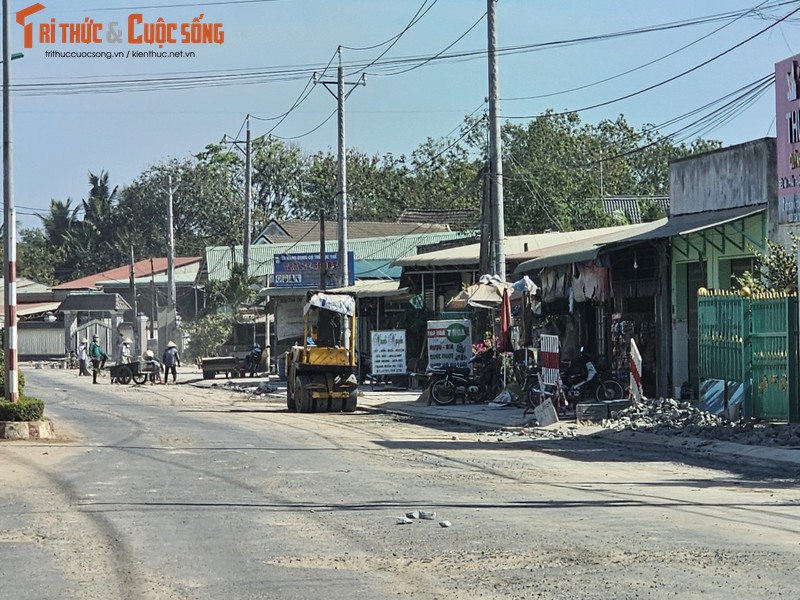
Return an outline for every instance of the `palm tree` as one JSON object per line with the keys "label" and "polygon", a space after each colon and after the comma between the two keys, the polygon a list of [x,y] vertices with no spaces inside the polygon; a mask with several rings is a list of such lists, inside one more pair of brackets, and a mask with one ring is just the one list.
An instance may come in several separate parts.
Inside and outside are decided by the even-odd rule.
{"label": "palm tree", "polygon": [[65,202],[59,200],[51,199],[50,204],[49,214],[45,215],[37,215],[42,222],[46,236],[51,247],[58,249],[64,245],[72,229],[78,221],[77,214],[80,207],[72,207],[72,199],[68,198]]}

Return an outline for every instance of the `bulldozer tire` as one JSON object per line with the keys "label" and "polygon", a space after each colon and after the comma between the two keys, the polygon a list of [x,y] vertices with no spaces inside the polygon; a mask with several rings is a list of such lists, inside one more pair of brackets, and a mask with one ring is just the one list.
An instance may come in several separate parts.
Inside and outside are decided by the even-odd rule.
{"label": "bulldozer tire", "polygon": [[348,398],[344,401],[343,412],[355,412],[357,405],[357,390],[352,390],[349,394]]}
{"label": "bulldozer tire", "polygon": [[292,387],[290,382],[287,382],[287,409],[291,412],[296,412],[297,410],[295,399],[292,392]]}
{"label": "bulldozer tire", "polygon": [[307,388],[305,384],[306,382],[298,378],[295,387],[295,401],[298,411],[302,413],[314,412],[315,406],[314,400],[311,395],[312,394],[311,390]]}
{"label": "bulldozer tire", "polygon": [[331,398],[329,401],[329,408],[328,406],[330,412],[341,412],[343,407],[343,400],[340,398]]}

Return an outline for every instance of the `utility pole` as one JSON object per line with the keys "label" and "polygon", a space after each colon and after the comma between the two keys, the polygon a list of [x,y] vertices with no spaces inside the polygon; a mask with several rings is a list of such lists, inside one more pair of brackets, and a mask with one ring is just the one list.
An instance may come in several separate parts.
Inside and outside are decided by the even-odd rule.
{"label": "utility pole", "polygon": [[[338,46],[339,62],[336,81],[321,81],[328,91],[337,99],[338,125],[337,191],[339,216],[338,223],[338,241],[339,285],[343,287],[349,284],[347,240],[348,242],[347,225],[348,220],[347,211],[346,156],[345,131],[345,102],[357,85],[366,85],[366,77],[363,73],[360,81],[353,83],[344,82],[343,60],[342,47]],[[328,87],[336,84],[336,94]],[[351,86],[349,91],[345,94],[345,86]],[[317,74],[315,73],[313,82],[317,83]]]}
{"label": "utility pole", "polygon": [[497,0],[487,0],[488,56],[490,156],[492,191],[491,197],[492,203],[492,241],[495,273],[504,281],[506,280],[505,247],[504,212],[502,157],[502,144],[499,117],[499,91],[495,18]]}
{"label": "utility pole", "polygon": [[16,215],[12,182],[11,100],[10,95],[10,65],[12,58],[10,51],[10,34],[8,8],[9,0],[2,0],[2,24],[3,30],[2,39],[2,78],[3,176],[4,228],[5,240],[4,307],[5,399],[13,403],[18,402],[19,396],[18,365],[17,304],[16,283]]}
{"label": "utility pole", "polygon": [[320,211],[319,237],[320,243],[320,257],[319,274],[320,280],[319,289],[322,291],[326,290],[327,279],[326,246],[325,239],[326,241],[325,228],[325,214],[324,209]]}
{"label": "utility pole", "polygon": [[139,324],[138,319],[138,306],[135,282],[135,261],[133,244],[130,248],[130,276],[129,283],[132,300],[133,317],[132,321],[133,329],[133,338],[134,344],[133,353],[135,357],[141,355],[143,349],[140,343],[138,328]]}
{"label": "utility pole", "polygon": [[167,280],[168,284],[167,297],[167,314],[165,328],[165,335],[168,341],[172,340],[177,329],[176,294],[175,278],[174,269],[175,256],[174,241],[174,217],[173,213],[174,195],[177,186],[173,187],[173,181],[172,174],[168,175],[168,237],[167,260]]}
{"label": "utility pole", "polygon": [[169,178],[169,195],[168,218],[168,254],[167,258],[168,274],[168,307],[174,309],[176,301],[176,292],[174,274],[174,216],[173,211],[174,191],[172,180],[172,176],[170,173]]}
{"label": "utility pole", "polygon": [[245,207],[244,216],[245,220],[243,238],[243,265],[245,277],[249,277],[249,266],[251,231],[252,175],[251,142],[250,116],[248,113],[246,120],[245,181]]}

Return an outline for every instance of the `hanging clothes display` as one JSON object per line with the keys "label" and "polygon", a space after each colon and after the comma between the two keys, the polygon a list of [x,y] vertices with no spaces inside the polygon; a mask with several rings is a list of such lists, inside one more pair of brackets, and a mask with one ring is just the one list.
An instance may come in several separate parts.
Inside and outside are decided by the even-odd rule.
{"label": "hanging clothes display", "polygon": [[570,268],[565,266],[559,266],[557,267],[546,267],[541,270],[542,292],[542,298],[544,302],[552,302],[556,300],[569,298],[569,284],[571,280]]}
{"label": "hanging clothes display", "polygon": [[593,262],[577,264],[572,265],[570,286],[572,290],[572,297],[575,302],[581,302],[592,301],[600,303],[608,301],[611,297],[610,292],[610,268],[598,266]]}

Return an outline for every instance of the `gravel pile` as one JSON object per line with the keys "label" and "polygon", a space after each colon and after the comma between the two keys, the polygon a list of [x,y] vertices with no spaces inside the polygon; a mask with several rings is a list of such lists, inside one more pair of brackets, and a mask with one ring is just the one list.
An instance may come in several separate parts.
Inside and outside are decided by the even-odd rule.
{"label": "gravel pile", "polygon": [[701,410],[687,402],[661,398],[648,400],[620,411],[610,418],[603,421],[603,426],[620,431],[624,430],[643,431],[656,434],[695,437],[753,445],[793,447],[800,447],[800,425],[776,424],[742,420],[736,421],[729,421],[719,416]]}

